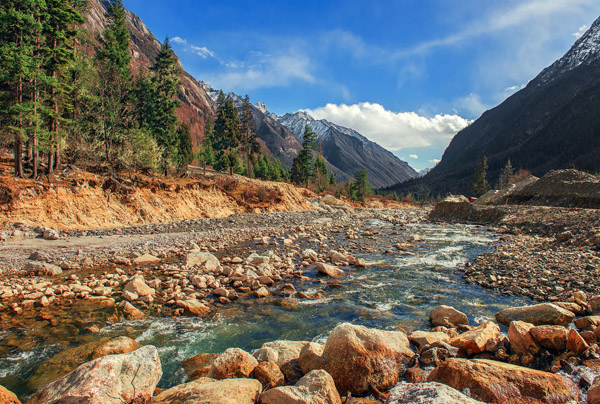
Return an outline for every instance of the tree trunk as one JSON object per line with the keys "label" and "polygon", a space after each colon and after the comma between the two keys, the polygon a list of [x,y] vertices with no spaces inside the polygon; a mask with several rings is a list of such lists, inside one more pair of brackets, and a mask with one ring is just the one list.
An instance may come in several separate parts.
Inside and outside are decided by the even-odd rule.
{"label": "tree trunk", "polygon": [[[22,134],[23,124],[23,116],[22,111],[20,113],[19,111],[18,129],[15,133],[14,146],[14,160],[15,176],[19,178],[23,178],[23,164],[22,160],[23,148]],[[17,87],[16,89],[17,93],[17,102],[21,107],[22,103],[22,82],[23,80],[21,75],[19,75]],[[21,45],[22,43],[22,31],[19,37]]]}

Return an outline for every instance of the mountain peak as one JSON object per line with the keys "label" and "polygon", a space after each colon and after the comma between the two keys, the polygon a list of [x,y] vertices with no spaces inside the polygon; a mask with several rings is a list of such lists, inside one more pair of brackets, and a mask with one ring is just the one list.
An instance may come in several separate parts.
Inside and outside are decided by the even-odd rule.
{"label": "mountain peak", "polygon": [[542,71],[536,80],[539,85],[552,81],[559,75],[571,71],[581,65],[594,63],[600,59],[600,16],[584,34],[580,37],[563,57],[555,62],[550,66]]}

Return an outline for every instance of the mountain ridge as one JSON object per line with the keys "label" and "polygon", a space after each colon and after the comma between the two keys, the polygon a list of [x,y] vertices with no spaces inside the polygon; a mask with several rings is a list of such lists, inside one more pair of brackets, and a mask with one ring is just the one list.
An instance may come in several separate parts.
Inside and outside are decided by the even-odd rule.
{"label": "mountain ridge", "polygon": [[425,177],[389,187],[390,192],[442,195],[450,193],[472,194],[472,177],[476,165],[486,156],[489,164],[488,177],[490,184],[495,185],[502,169],[509,158],[516,169],[525,169],[540,177],[550,170],[573,167],[594,172],[600,171],[600,161],[597,157],[600,151],[600,64],[600,18],[595,21],[587,32],[559,59],[543,70],[522,89],[509,97],[499,105],[483,113],[481,117],[460,132],[454,137],[445,151],[440,162]]}

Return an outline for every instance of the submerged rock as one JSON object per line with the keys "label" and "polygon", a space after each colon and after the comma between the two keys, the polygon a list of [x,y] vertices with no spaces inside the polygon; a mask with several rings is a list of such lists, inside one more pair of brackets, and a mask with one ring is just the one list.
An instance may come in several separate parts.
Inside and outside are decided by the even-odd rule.
{"label": "submerged rock", "polygon": [[431,323],[435,326],[454,327],[460,325],[468,325],[468,320],[467,315],[463,313],[450,306],[443,305],[439,305],[432,310],[430,314],[430,319]]}
{"label": "submerged rock", "polygon": [[472,360],[451,358],[440,364],[429,376],[427,380],[446,384],[460,391],[469,389],[471,396],[487,403],[499,403],[516,402],[536,404],[547,403],[565,403],[572,400],[576,402],[579,397],[579,390],[571,381],[558,375],[500,362],[488,360]]}
{"label": "submerged rock", "polygon": [[41,364],[30,379],[29,384],[34,390],[38,390],[50,383],[65,375],[84,363],[107,355],[128,353],[134,351],[140,347],[136,340],[123,336],[114,339],[106,338],[61,351]]}
{"label": "submerged rock", "polygon": [[48,385],[29,400],[28,404],[78,403],[95,404],[119,404],[132,402],[136,399],[147,403],[151,398],[155,388],[162,375],[162,371],[157,349],[153,346],[146,346],[130,353],[105,356],[84,364],[65,376]]}

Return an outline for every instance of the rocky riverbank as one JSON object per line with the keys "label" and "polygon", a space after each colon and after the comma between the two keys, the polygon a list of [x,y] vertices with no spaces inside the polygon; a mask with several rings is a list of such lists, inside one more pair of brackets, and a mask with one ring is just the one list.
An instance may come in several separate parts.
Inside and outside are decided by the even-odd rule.
{"label": "rocky riverbank", "polygon": [[568,299],[575,291],[580,290],[593,294],[600,289],[600,216],[597,209],[573,209],[557,207],[505,206],[479,206],[463,202],[441,202],[430,214],[430,220],[448,222],[475,223],[489,226],[503,235],[493,251],[482,255],[464,269],[466,280],[506,294],[523,295],[542,301],[556,301]]}
{"label": "rocky riverbank", "polygon": [[[201,354],[183,361],[182,366],[189,377],[187,382],[165,390],[155,388],[163,373],[155,346],[140,347],[135,341],[125,337],[84,345],[64,352],[48,365],[89,360],[62,377],[46,385],[27,402],[32,404],[68,402],[103,403],[228,403],[268,404],[303,403],[344,404],[455,403],[600,403],[600,349],[596,337],[600,335],[599,296],[589,298],[582,292],[576,292],[569,301],[506,309],[495,314],[496,320],[470,325],[465,314],[449,306],[437,306],[430,314],[431,329],[423,331],[380,330],[344,323],[332,330],[324,344],[305,341],[272,341],[251,353],[233,347],[220,354]],[[8,402],[19,402],[10,392],[2,391]],[[507,336],[501,332],[501,326],[508,326]]]}

